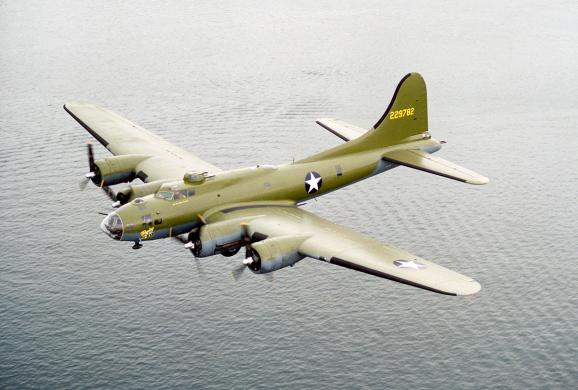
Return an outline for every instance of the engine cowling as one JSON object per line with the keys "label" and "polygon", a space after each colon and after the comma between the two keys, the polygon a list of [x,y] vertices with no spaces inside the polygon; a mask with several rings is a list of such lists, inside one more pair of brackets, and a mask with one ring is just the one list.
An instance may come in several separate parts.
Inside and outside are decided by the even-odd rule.
{"label": "engine cowling", "polygon": [[305,257],[299,253],[299,247],[309,236],[280,236],[278,237],[268,238],[252,245],[252,254],[253,262],[248,266],[254,273],[268,273],[289,266],[291,266]]}
{"label": "engine cowling", "polygon": [[156,193],[162,185],[168,181],[166,180],[160,180],[142,184],[131,184],[119,190],[116,195],[116,199],[123,205],[131,201],[136,198],[141,198],[148,195]]}
{"label": "engine cowling", "polygon": [[94,175],[91,180],[98,186],[108,186],[131,181],[136,177],[136,173],[137,165],[144,160],[151,156],[135,155],[120,155],[94,161],[94,165],[93,169]]}
{"label": "engine cowling", "polygon": [[211,223],[189,233],[189,241],[193,242],[194,246],[192,250],[195,257],[205,257],[214,255],[220,253],[224,248],[228,249],[244,245],[243,238],[243,229],[241,224],[242,220],[231,220],[226,221]]}

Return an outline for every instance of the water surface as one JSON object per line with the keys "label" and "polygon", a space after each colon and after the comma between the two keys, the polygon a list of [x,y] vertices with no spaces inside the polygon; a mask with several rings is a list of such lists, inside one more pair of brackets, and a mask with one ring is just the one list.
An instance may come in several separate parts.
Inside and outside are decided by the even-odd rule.
{"label": "water surface", "polygon": [[[154,2],[1,1],[0,6],[0,231],[0,388],[363,388],[384,389],[575,388],[578,381],[578,251],[577,222],[578,14],[574,2],[343,2]],[[488,176],[492,182],[477,188],[401,167],[311,202],[305,209],[478,279],[484,289],[474,298],[451,298],[311,260],[275,273],[274,283],[250,273],[236,283],[230,273],[241,257],[202,259],[198,267],[189,253],[173,242],[153,242],[134,252],[128,243],[115,243],[99,231],[100,214],[110,210],[110,202],[93,186],[79,193],[78,182],[87,169],[84,141],[91,137],[61,109],[66,100],[80,100],[104,105],[225,169],[262,164],[278,164],[301,158],[342,142],[313,123],[318,117],[336,117],[367,128],[381,116],[399,79],[409,71],[421,71],[428,84],[431,133],[448,142],[439,155]],[[97,157],[108,156],[106,149],[96,146]]]}

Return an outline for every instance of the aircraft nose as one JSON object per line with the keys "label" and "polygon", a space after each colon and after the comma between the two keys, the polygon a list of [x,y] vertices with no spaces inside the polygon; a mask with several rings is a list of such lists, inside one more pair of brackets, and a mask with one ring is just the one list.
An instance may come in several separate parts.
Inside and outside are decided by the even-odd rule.
{"label": "aircraft nose", "polygon": [[100,226],[102,231],[108,235],[112,238],[116,240],[120,240],[122,236],[123,232],[123,225],[122,221],[120,217],[117,213],[114,212],[107,215],[102,222]]}

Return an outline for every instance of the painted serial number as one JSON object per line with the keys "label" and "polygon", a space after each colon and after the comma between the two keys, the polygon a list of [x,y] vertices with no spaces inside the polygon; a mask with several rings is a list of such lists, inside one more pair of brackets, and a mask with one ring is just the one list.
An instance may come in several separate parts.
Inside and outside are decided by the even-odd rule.
{"label": "painted serial number", "polygon": [[414,107],[408,107],[410,108],[406,108],[399,110],[391,111],[388,118],[392,120],[402,118],[409,116],[413,116],[414,114]]}

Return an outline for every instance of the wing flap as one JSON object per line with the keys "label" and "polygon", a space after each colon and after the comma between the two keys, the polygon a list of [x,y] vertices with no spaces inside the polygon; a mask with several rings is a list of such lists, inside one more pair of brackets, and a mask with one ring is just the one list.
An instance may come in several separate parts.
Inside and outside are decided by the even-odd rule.
{"label": "wing flap", "polygon": [[407,149],[388,152],[383,155],[384,160],[448,178],[455,180],[477,185],[487,184],[489,179],[475,172],[443,159],[420,150],[410,150]]}

